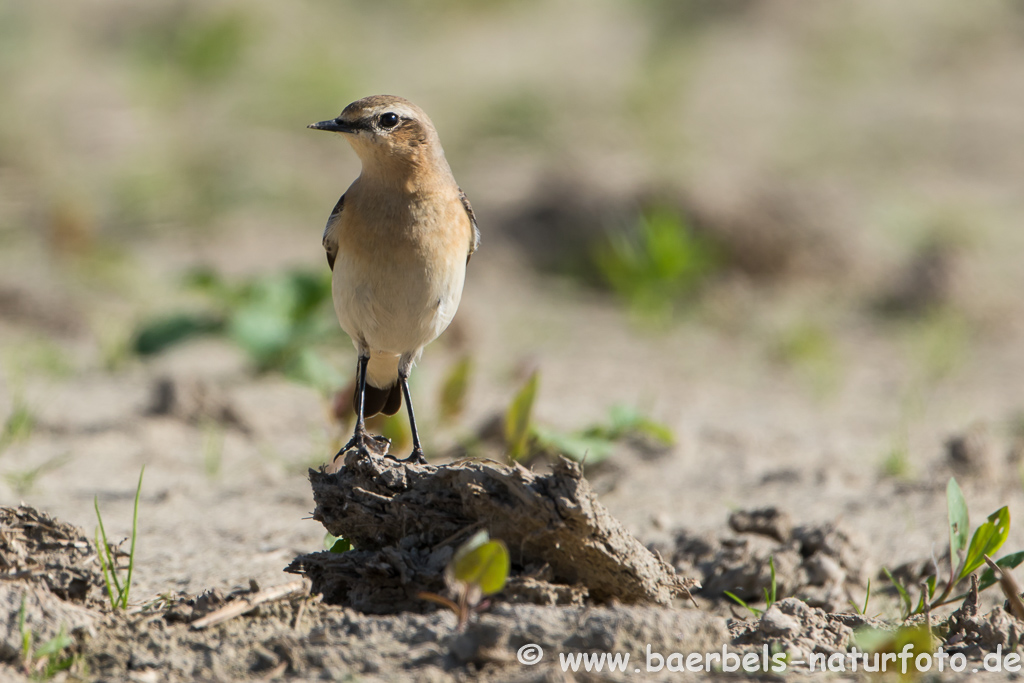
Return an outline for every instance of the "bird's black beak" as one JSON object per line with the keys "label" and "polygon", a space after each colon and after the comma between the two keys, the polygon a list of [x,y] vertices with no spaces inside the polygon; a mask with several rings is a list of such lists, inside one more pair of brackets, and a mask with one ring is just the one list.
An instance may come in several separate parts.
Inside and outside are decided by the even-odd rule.
{"label": "bird's black beak", "polygon": [[354,133],[358,131],[358,127],[342,122],[340,119],[341,118],[323,121],[309,125],[308,128],[312,129],[343,133]]}

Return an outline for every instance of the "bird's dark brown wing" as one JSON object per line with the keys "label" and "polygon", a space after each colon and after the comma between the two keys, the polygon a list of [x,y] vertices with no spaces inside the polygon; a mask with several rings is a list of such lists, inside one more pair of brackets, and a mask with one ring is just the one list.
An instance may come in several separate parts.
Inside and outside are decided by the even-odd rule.
{"label": "bird's dark brown wing", "polygon": [[328,263],[332,271],[338,251],[338,239],[335,232],[340,222],[340,217],[344,207],[345,196],[342,195],[335,206],[328,220],[323,234],[322,243],[325,249]]}
{"label": "bird's dark brown wing", "polygon": [[460,199],[472,224],[472,234],[467,256],[467,264],[479,246],[480,242],[480,234],[474,211],[464,191],[459,188]]}

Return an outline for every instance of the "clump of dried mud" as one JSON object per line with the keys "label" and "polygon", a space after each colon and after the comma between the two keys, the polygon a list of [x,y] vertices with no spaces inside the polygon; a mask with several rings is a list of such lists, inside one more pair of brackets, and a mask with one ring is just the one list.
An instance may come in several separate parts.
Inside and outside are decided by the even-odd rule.
{"label": "clump of dried mud", "polygon": [[734,534],[694,534],[684,529],[676,532],[673,546],[661,549],[680,573],[694,576],[702,584],[701,595],[719,599],[727,590],[745,601],[761,599],[772,582],[771,560],[774,564],[777,595],[796,597],[810,605],[831,612],[847,611],[851,600],[862,597],[864,585],[876,570],[867,551],[867,543],[859,534],[837,522],[811,525],[794,525],[788,514],[774,507],[751,511],[737,511],[729,517],[729,526]]}
{"label": "clump of dried mud", "polygon": [[316,505],[313,518],[323,523],[330,533],[350,540],[356,549],[342,554],[322,552],[300,557],[286,570],[310,577],[314,592],[324,595],[325,601],[379,614],[426,608],[418,592],[443,590],[443,572],[458,544],[481,528],[505,542],[510,551],[515,581],[511,587],[519,599],[550,603],[561,595],[588,596],[598,602],[609,602],[669,604],[675,596],[685,596],[695,582],[685,579],[633,537],[600,505],[577,464],[560,458],[549,475],[539,475],[522,467],[466,462],[441,466],[417,465],[352,450],[337,473],[309,471]]}

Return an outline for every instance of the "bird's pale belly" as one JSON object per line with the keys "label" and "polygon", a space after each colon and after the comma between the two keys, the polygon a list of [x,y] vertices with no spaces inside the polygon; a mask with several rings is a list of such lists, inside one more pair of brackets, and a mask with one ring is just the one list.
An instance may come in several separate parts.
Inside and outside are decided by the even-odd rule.
{"label": "bird's pale belly", "polygon": [[335,309],[342,328],[352,339],[358,349],[365,344],[366,351],[399,355],[415,354],[447,328],[457,310],[461,297],[465,274],[465,264],[453,264],[448,268],[430,270],[407,266],[400,267],[390,262],[359,266],[339,252],[332,280],[332,291]]}

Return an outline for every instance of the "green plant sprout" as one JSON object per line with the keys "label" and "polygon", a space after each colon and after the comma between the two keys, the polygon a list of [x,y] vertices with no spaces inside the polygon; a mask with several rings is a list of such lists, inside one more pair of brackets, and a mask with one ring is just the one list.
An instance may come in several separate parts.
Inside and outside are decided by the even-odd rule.
{"label": "green plant sprout", "polygon": [[871,594],[871,579],[869,578],[867,582],[866,592],[863,607],[860,606],[851,599],[849,602],[853,608],[855,613],[862,615],[867,615],[868,607]]}
{"label": "green plant sprout", "polygon": [[127,571],[123,584],[119,575],[119,569],[116,564],[115,554],[108,541],[98,503],[98,496],[94,498],[94,506],[98,521],[98,527],[96,537],[97,552],[101,568],[112,609],[127,609],[134,567],[137,534],[138,514],[138,507],[145,466],[140,473],[134,500],[134,505],[132,529]]}
{"label": "green plant sprout", "polygon": [[602,462],[613,454],[615,443],[627,440],[637,441],[654,448],[668,448],[674,443],[674,436],[668,427],[644,416],[631,407],[618,405],[611,408],[607,422],[592,425],[582,430],[573,432],[563,432],[536,425],[532,418],[532,410],[540,375],[535,371],[513,399],[505,415],[505,440],[506,450],[510,462],[518,461],[537,454],[562,455],[572,460],[592,465]]}
{"label": "green plant sprout", "polygon": [[671,319],[677,300],[693,293],[701,282],[718,268],[719,258],[709,242],[695,233],[691,228],[676,212],[665,209],[657,209],[641,215],[636,232],[613,232],[593,250],[592,260],[604,283],[626,302],[635,313],[666,322]]}
{"label": "green plant sprout", "polygon": [[[950,597],[956,585],[968,577],[986,563],[986,557],[995,554],[1006,541],[1010,528],[1009,509],[1005,506],[988,516],[987,520],[976,529],[968,544],[970,530],[967,505],[962,492],[955,479],[951,477],[947,485],[947,500],[950,548],[949,577],[940,593],[936,595],[938,580],[937,574],[930,575],[923,583],[921,595],[915,607],[908,589],[895,578],[888,569],[882,568],[900,596],[902,619],[930,611],[938,607],[964,599],[966,593]],[[1024,550],[1000,558],[995,564],[999,569],[1013,569],[1024,561]],[[989,588],[999,580],[991,566],[983,572],[979,581],[979,592]]]}
{"label": "green plant sprout", "polygon": [[430,592],[420,592],[419,597],[439,604],[451,610],[457,616],[459,629],[464,628],[471,615],[483,606],[482,598],[500,592],[505,586],[510,570],[510,560],[507,547],[503,541],[490,539],[488,532],[482,529],[457,549],[445,572],[445,579],[450,591],[455,595],[455,600]]}
{"label": "green plant sprout", "polygon": [[505,415],[505,422],[504,435],[507,455],[510,462],[521,460],[528,452],[527,447],[531,429],[532,410],[539,382],[539,371],[535,370],[513,399]]}
{"label": "green plant sprout", "polygon": [[49,680],[58,673],[69,669],[81,660],[77,655],[63,656],[64,651],[73,646],[75,642],[67,633],[63,624],[55,636],[38,647],[34,647],[35,635],[27,624],[27,612],[26,597],[23,595],[18,615],[18,625],[21,642],[21,661],[24,672],[34,680]]}
{"label": "green plant sprout", "polygon": [[777,585],[776,572],[774,564],[774,556],[769,556],[770,576],[770,585],[763,589],[766,606],[764,610],[753,607],[733,593],[729,591],[723,591],[725,595],[744,608],[751,612],[754,616],[759,618],[762,614],[773,606],[777,601]]}
{"label": "green plant sprout", "polygon": [[341,537],[337,537],[327,532],[324,539],[324,548],[333,553],[344,553],[354,548],[348,539]]}

